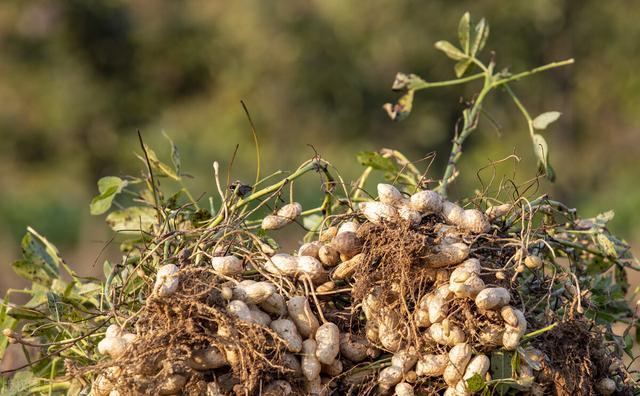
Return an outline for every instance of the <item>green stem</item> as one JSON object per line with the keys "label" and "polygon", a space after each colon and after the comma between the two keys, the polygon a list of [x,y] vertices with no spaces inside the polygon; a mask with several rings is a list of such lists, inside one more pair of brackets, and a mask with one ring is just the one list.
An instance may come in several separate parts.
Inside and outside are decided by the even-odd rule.
{"label": "green stem", "polygon": [[529,339],[551,330],[557,326],[559,322],[557,322],[545,327],[529,333],[523,336],[523,340]]}
{"label": "green stem", "polygon": [[29,389],[29,393],[33,394],[45,392],[49,392],[49,390],[55,391],[66,390],[70,388],[71,384],[69,381],[65,381],[67,382],[59,382],[51,384],[34,387]]}
{"label": "green stem", "polygon": [[[229,209],[230,213],[242,207],[255,200],[272,193],[278,190],[288,183],[313,170],[317,170],[321,165],[317,161],[311,161],[306,165],[299,168],[293,174],[270,186],[264,188],[252,194],[245,198],[241,199]],[[220,224],[224,219],[224,211],[220,211],[219,215],[208,225],[208,228],[212,228]]]}
{"label": "green stem", "polygon": [[503,84],[518,80],[525,77],[544,71],[563,66],[569,65],[574,63],[574,59],[569,59],[557,62],[553,62],[521,73],[516,74],[506,78],[498,80],[493,83],[493,87],[497,87]]}
{"label": "green stem", "polygon": [[486,73],[478,73],[470,76],[457,79],[444,81],[434,82],[430,82],[422,81],[414,85],[412,85],[408,88],[415,90],[420,90],[430,88],[436,88],[441,87],[452,86],[462,84],[476,80],[484,77]]}
{"label": "green stem", "polygon": [[514,102],[525,118],[527,122],[528,129],[531,137],[533,137],[534,133],[533,122],[531,116],[515,94],[509,86],[508,84],[505,84],[504,88],[511,97]]}

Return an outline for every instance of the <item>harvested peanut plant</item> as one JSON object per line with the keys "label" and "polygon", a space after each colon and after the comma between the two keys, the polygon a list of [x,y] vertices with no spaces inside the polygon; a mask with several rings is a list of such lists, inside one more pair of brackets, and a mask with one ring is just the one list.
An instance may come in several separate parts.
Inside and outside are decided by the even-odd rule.
{"label": "harvested peanut plant", "polygon": [[[104,280],[81,278],[61,259],[56,247],[31,228],[22,241],[24,257],[12,267],[34,284],[29,290],[8,290],[0,312],[3,329],[0,357],[9,343],[21,346],[27,363],[12,370],[13,378],[3,381],[3,394],[181,395],[394,394],[398,395],[543,394],[638,394],[637,379],[622,360],[638,338],[636,311],[627,303],[627,271],[640,269],[627,244],[607,231],[612,211],[588,220],[579,217],[575,210],[546,196],[532,197],[519,192],[528,189],[506,183],[457,203],[447,199],[447,187],[456,180],[463,143],[479,125],[484,98],[502,88],[524,116],[542,174],[553,180],[547,144],[540,133],[561,115],[551,111],[532,118],[510,86],[532,74],[572,63],[572,59],[513,74],[479,58],[490,28],[483,19],[471,30],[469,13],[458,24],[459,48],[443,40],[435,46],[455,61],[456,80],[430,83],[415,75],[398,74],[392,89],[404,92],[397,104],[384,106],[395,121],[408,116],[415,91],[482,81],[482,88],[464,109],[443,176],[435,181],[398,151],[386,149],[357,155],[366,170],[354,183],[345,184],[327,160],[316,156],[273,184],[280,172],[260,180],[259,171],[254,185],[221,182],[218,163],[213,163],[218,197],[196,201],[184,186],[179,153],[172,141],[172,165],[165,163],[141,140],[141,159],[146,168],[140,177],[104,177],[98,183],[99,194],[91,203],[92,214],[105,214],[116,201],[121,209],[111,211],[105,221],[123,238],[121,262],[104,262]],[[321,178],[322,190],[317,207],[305,208],[295,200],[293,185],[298,178],[315,174]],[[298,251],[285,252],[276,243],[277,230],[289,226],[303,227],[307,232]],[[383,171],[388,183],[377,184],[376,191],[367,191],[367,180],[374,171]],[[30,294],[31,300],[21,306],[10,301],[15,294]],[[614,334],[612,325],[625,324],[624,334]],[[464,76],[473,67],[480,72]]]}

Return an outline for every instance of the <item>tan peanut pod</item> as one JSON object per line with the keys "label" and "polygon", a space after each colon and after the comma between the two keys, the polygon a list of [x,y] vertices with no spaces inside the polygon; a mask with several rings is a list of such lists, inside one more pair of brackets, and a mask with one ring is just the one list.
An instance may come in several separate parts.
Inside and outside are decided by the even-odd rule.
{"label": "tan peanut pod", "polygon": [[342,362],[338,359],[334,359],[333,363],[329,365],[323,364],[322,365],[321,372],[331,377],[335,377],[341,374],[343,370],[343,366]]}
{"label": "tan peanut pod", "polygon": [[449,359],[449,363],[445,369],[443,376],[446,383],[451,387],[455,387],[459,380],[462,379],[464,373],[467,365],[471,358],[471,349],[469,345],[465,343],[460,343],[453,346],[448,355]]}
{"label": "tan peanut pod", "polygon": [[416,363],[418,359],[418,355],[414,347],[409,348],[400,350],[393,355],[391,359],[391,365],[401,368],[403,374],[409,371]]}
{"label": "tan peanut pod", "polygon": [[462,395],[456,391],[458,390],[454,389],[456,388],[451,386],[446,389],[444,394],[442,395],[445,396],[468,396],[466,395]]}
{"label": "tan peanut pod", "polygon": [[533,255],[530,255],[525,258],[524,263],[525,266],[530,269],[536,269],[542,267],[543,263],[541,258],[537,256]]}
{"label": "tan peanut pod", "polygon": [[187,381],[187,380],[183,375],[177,374],[173,374],[165,379],[161,385],[159,391],[159,395],[170,395],[178,393],[182,390]]}
{"label": "tan peanut pod", "polygon": [[223,275],[230,276],[239,274],[243,272],[243,264],[242,260],[234,256],[224,256],[222,257],[212,257],[211,262],[213,269]]}
{"label": "tan peanut pod", "polygon": [[464,232],[461,232],[457,227],[449,225],[439,223],[434,226],[434,230],[437,236],[437,240],[441,243],[446,244],[450,244],[459,242],[463,242]]}
{"label": "tan peanut pod", "polygon": [[508,290],[504,288],[500,287],[494,288],[486,288],[478,293],[478,294],[475,298],[475,303],[478,308],[482,310],[489,310],[493,309],[500,308],[508,304],[510,300],[510,294]]}
{"label": "tan peanut pod", "polygon": [[442,207],[442,215],[446,223],[452,225],[456,226],[460,226],[463,222],[465,212],[463,208],[456,204],[448,201],[444,201]]}
{"label": "tan peanut pod", "polygon": [[332,226],[326,229],[322,230],[319,237],[319,241],[324,243],[328,242],[336,235],[338,231],[338,227]]}
{"label": "tan peanut pod", "polygon": [[448,285],[444,284],[436,288],[434,295],[440,296],[442,298],[446,301],[449,301],[453,296],[453,294],[449,289]]}
{"label": "tan peanut pod", "polygon": [[338,229],[337,234],[344,232],[352,232],[356,233],[359,227],[358,223],[354,221],[346,221],[341,224]]}
{"label": "tan peanut pod", "polygon": [[340,350],[340,335],[339,328],[334,323],[328,322],[320,326],[315,332],[316,348],[316,356],[320,362],[327,365],[331,365],[334,361]]}
{"label": "tan peanut pod", "polygon": [[220,291],[221,296],[224,300],[229,301],[233,299],[233,289],[227,286],[221,286]]}
{"label": "tan peanut pod", "polygon": [[379,325],[378,323],[374,318],[367,320],[365,326],[365,333],[366,337],[370,342],[375,344],[379,343]]}
{"label": "tan peanut pod", "polygon": [[437,377],[442,376],[446,368],[449,363],[449,359],[448,355],[444,354],[434,355],[436,354],[428,354],[423,356],[416,362],[416,371],[417,376],[432,377]]}
{"label": "tan peanut pod", "polygon": [[298,270],[298,263],[297,258],[288,254],[280,253],[273,256],[268,260],[264,263],[264,268],[267,272],[278,275],[282,275],[295,276]]}
{"label": "tan peanut pod", "polygon": [[346,279],[352,276],[356,272],[357,268],[363,264],[364,260],[364,255],[361,253],[356,255],[350,259],[342,263],[335,267],[335,269],[331,275],[333,279],[337,280],[341,280]]}
{"label": "tan peanut pod", "polygon": [[[518,346],[526,331],[527,326],[526,319],[521,311],[508,306],[502,308],[501,313],[502,318],[505,320],[505,331],[503,335],[502,344],[506,350],[515,350]],[[512,326],[511,323],[516,323],[518,326]]]}
{"label": "tan peanut pod", "polygon": [[340,254],[346,256],[344,257],[350,258],[354,256],[362,251],[362,242],[355,232],[348,231],[344,231],[338,233],[332,240],[331,244]]}
{"label": "tan peanut pod", "polygon": [[420,224],[422,220],[422,216],[421,212],[417,211],[408,206],[404,205],[399,207],[398,212],[399,217],[407,222],[412,226],[416,226]]}
{"label": "tan peanut pod", "polygon": [[414,396],[414,391],[413,386],[406,382],[401,382],[395,386],[395,396]]}
{"label": "tan peanut pod", "polygon": [[154,288],[154,293],[160,297],[165,297],[170,295],[174,293],[177,289],[179,285],[179,275],[177,274],[179,270],[177,266],[173,264],[167,264],[160,267],[157,272],[156,277]]}
{"label": "tan peanut pod", "polygon": [[429,311],[421,308],[417,308],[414,312],[413,316],[415,325],[419,328],[427,328],[432,325],[429,318]]}
{"label": "tan peanut pod", "polygon": [[605,377],[600,380],[596,385],[596,390],[602,395],[606,396],[614,394],[616,390],[616,382],[613,380],[609,378]]}
{"label": "tan peanut pod", "polygon": [[432,323],[436,323],[440,322],[447,317],[448,313],[449,306],[447,301],[438,294],[434,294],[429,301],[428,309],[429,315],[429,321]]}
{"label": "tan peanut pod", "polygon": [[510,212],[512,208],[512,204],[501,204],[503,205],[498,205],[490,207],[486,209],[485,213],[488,217],[492,221],[498,218],[502,217],[506,215]]}
{"label": "tan peanut pod", "polygon": [[455,387],[456,391],[462,394],[470,394],[467,385],[467,381],[472,377],[477,374],[482,378],[484,378],[490,367],[490,359],[485,355],[480,354],[474,357],[470,360],[466,368],[463,376],[461,380],[457,383]]}
{"label": "tan peanut pod", "polygon": [[514,327],[522,327],[526,328],[526,320],[523,313],[519,310],[513,307],[509,306],[505,306],[500,310],[501,316],[507,325]]}
{"label": "tan peanut pod", "polygon": [[268,327],[271,322],[271,318],[268,314],[261,310],[254,304],[248,304],[253,323],[259,324],[263,326]]}
{"label": "tan peanut pod", "polygon": [[324,385],[320,376],[319,376],[311,380],[307,380],[305,384],[305,390],[307,395],[320,396],[324,396],[328,394],[328,389]]}
{"label": "tan peanut pod", "polygon": [[340,262],[340,254],[331,243],[323,246],[319,249],[318,256],[320,261],[327,266],[332,267],[336,265]]}
{"label": "tan peanut pod", "polygon": [[272,314],[281,316],[286,314],[287,310],[285,300],[283,296],[278,293],[274,293],[265,300],[259,304],[259,307],[266,312]]}
{"label": "tan peanut pod", "polygon": [[370,347],[369,342],[365,339],[361,337],[347,333],[341,333],[340,336],[339,347],[341,356],[351,361],[356,363],[360,362],[364,360],[368,357],[368,351]]}
{"label": "tan peanut pod", "polygon": [[457,282],[452,282],[449,286],[449,290],[453,292],[457,298],[475,298],[485,287],[484,281],[475,273],[471,273],[467,279],[463,283]]}
{"label": "tan peanut pod", "polygon": [[298,256],[310,256],[318,259],[319,257],[319,250],[324,246],[321,242],[317,241],[313,241],[313,242],[303,244],[298,250]]}
{"label": "tan peanut pod", "polygon": [[267,396],[285,396],[293,394],[293,389],[291,385],[287,381],[281,380],[274,380],[265,385],[262,391],[262,395]]}
{"label": "tan peanut pod", "polygon": [[363,215],[371,222],[375,224],[379,224],[386,221],[391,221],[397,219],[398,215],[397,210],[393,206],[380,202],[369,201],[371,202],[364,202],[360,203],[359,207]]}
{"label": "tan peanut pod", "polygon": [[261,252],[268,256],[272,256],[272,255],[276,254],[276,250],[267,243],[263,241],[259,241],[258,244],[258,246]]}
{"label": "tan peanut pod", "polygon": [[478,210],[474,209],[469,209],[464,211],[463,220],[462,224],[460,224],[463,228],[473,233],[485,233],[489,231],[491,227],[490,223],[487,217],[483,213]]}
{"label": "tan peanut pod", "polygon": [[475,258],[470,258],[465,260],[457,267],[453,271],[450,276],[450,282],[464,282],[472,273],[480,274],[482,268],[479,260]]}
{"label": "tan peanut pod", "polygon": [[196,370],[207,370],[219,368],[227,365],[225,354],[216,347],[212,346],[208,348],[192,351],[191,355],[186,362],[189,367]]}
{"label": "tan peanut pod", "polygon": [[111,381],[115,381],[121,374],[121,368],[114,366],[105,369],[105,371],[97,376],[96,377],[92,385],[92,394],[96,396],[106,396],[110,394],[114,387],[114,383]]}
{"label": "tan peanut pod", "polygon": [[107,328],[105,332],[105,338],[113,337],[117,337],[121,336],[122,332],[122,330],[119,325],[115,324],[110,324]]}
{"label": "tan peanut pod", "polygon": [[261,225],[261,228],[265,230],[275,230],[280,229],[293,222],[293,220],[288,218],[276,215],[268,215],[263,218]]}
{"label": "tan peanut pod", "polygon": [[236,299],[241,300],[249,304],[258,304],[263,302],[276,292],[276,288],[272,283],[264,281],[257,282],[253,281],[247,282],[246,280],[239,283],[233,290],[233,298]]}
{"label": "tan peanut pod", "polygon": [[279,337],[283,339],[287,348],[290,352],[299,353],[302,349],[302,338],[299,334],[297,330],[296,326],[294,322],[288,319],[279,319],[271,322],[269,327],[277,333]]}
{"label": "tan peanut pod", "polygon": [[318,320],[311,310],[309,303],[306,297],[302,296],[294,296],[287,303],[287,307],[289,315],[296,325],[300,334],[306,338],[313,337],[319,326]]}
{"label": "tan peanut pod", "polygon": [[378,197],[380,202],[388,205],[395,206],[395,207],[400,206],[403,202],[407,200],[397,188],[389,184],[379,183],[377,186]]}
{"label": "tan peanut pod", "polygon": [[302,205],[296,202],[295,202],[282,206],[277,212],[277,216],[282,217],[288,219],[292,221],[299,216],[302,212]]}
{"label": "tan peanut pod", "polygon": [[312,381],[320,376],[321,368],[321,364],[318,360],[315,354],[316,348],[316,341],[311,339],[307,339],[303,341],[302,351],[301,366],[302,372],[304,376],[308,381]]}
{"label": "tan peanut pod", "polygon": [[496,327],[487,327],[480,330],[478,336],[481,345],[490,346],[494,346],[501,345],[504,332],[504,330]]}
{"label": "tan peanut pod", "polygon": [[322,284],[316,288],[316,293],[325,293],[334,290],[336,286],[335,282],[331,281],[329,281]]}
{"label": "tan peanut pod", "polygon": [[381,389],[387,390],[394,386],[402,380],[402,371],[400,367],[390,366],[383,369],[379,372],[378,379],[378,383]]}
{"label": "tan peanut pod", "polygon": [[436,253],[431,255],[426,258],[428,265],[435,268],[439,268],[457,264],[462,262],[468,257],[469,251],[469,247],[463,243],[455,243],[451,244],[438,244]]}
{"label": "tan peanut pod", "polygon": [[297,357],[291,353],[286,352],[282,354],[282,362],[284,367],[288,369],[293,377],[298,377],[302,376],[302,371],[301,364]]}
{"label": "tan peanut pod", "polygon": [[113,359],[117,359],[124,355],[127,346],[127,342],[121,337],[106,337],[98,343],[97,349],[100,354],[107,355]]}
{"label": "tan peanut pod", "polygon": [[441,195],[433,191],[427,190],[423,190],[412,195],[410,199],[410,206],[414,209],[424,214],[439,214],[442,212],[443,204],[443,199]]}

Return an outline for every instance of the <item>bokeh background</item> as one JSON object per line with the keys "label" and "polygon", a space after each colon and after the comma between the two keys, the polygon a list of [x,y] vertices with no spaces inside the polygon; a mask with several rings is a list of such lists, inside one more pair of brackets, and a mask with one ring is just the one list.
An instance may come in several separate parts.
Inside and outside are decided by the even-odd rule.
{"label": "bokeh background", "polygon": [[[118,256],[113,248],[99,254],[112,235],[101,217],[90,217],[88,205],[100,176],[135,174],[141,166],[132,153],[139,148],[136,131],[168,161],[169,147],[161,132],[169,134],[181,149],[184,168],[195,177],[186,182],[196,196],[215,193],[211,164],[215,159],[227,166],[236,144],[241,145],[233,169],[234,178],[251,181],[255,170],[255,155],[249,126],[239,102],[245,100],[257,125],[263,158],[263,173],[294,167],[314,154],[309,145],[335,164],[345,179],[353,178],[361,169],[355,159],[356,151],[392,147],[415,160],[435,151],[439,154],[429,175],[440,176],[463,97],[470,98],[479,85],[419,92],[412,116],[402,123],[391,122],[380,105],[397,97],[389,88],[397,71],[414,72],[431,81],[453,78],[452,62],[432,47],[437,39],[455,40],[458,18],[468,9],[474,21],[485,16],[492,27],[484,58],[493,50],[498,65],[517,72],[556,60],[575,57],[576,65],[534,76],[513,86],[533,115],[555,109],[564,116],[545,132],[557,174],[556,184],[542,182],[537,190],[569,203],[587,217],[614,208],[613,231],[640,247],[640,76],[639,72],[640,2],[621,0],[436,1],[380,0],[359,1],[323,0],[269,2],[257,0],[218,1],[104,0],[4,0],[0,4],[0,290],[23,285],[11,272],[10,263],[20,255],[19,242],[27,225],[31,225],[57,245],[68,262],[85,275],[100,273],[102,259]],[[475,171],[515,152],[522,161],[504,163],[498,174],[525,181],[536,175],[535,161],[523,119],[505,94],[499,93],[488,100],[480,128],[467,143],[461,164],[462,174],[452,193],[455,198],[471,194],[479,185]],[[318,186],[298,190],[304,202],[313,200]]]}

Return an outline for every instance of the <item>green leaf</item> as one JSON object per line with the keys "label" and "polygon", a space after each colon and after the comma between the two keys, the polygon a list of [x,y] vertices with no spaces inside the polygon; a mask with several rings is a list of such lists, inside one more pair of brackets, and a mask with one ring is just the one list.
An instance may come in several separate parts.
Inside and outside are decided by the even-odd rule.
{"label": "green leaf", "polygon": [[181,170],[181,157],[178,148],[174,143],[172,139],[163,131],[162,133],[165,137],[170,143],[171,147],[171,156],[172,162],[174,166],[175,172],[178,176],[180,176]]}
{"label": "green leaf", "polygon": [[47,286],[50,286],[53,280],[59,277],[59,268],[62,260],[56,247],[49,242],[32,229],[28,227],[28,230],[21,242],[23,257],[12,264],[14,271],[20,276],[33,282]]}
{"label": "green leaf", "polygon": [[308,230],[316,230],[319,226],[323,220],[323,216],[316,214],[312,214],[303,218],[303,223],[304,227]]}
{"label": "green leaf", "polygon": [[465,12],[465,14],[461,18],[459,22],[458,29],[458,34],[459,40],[461,47],[465,54],[469,53],[470,26],[470,16],[469,12]]}
{"label": "green leaf", "polygon": [[97,184],[98,184],[99,195],[93,198],[90,204],[90,211],[92,215],[97,215],[105,213],[111,207],[114,197],[121,192],[123,188],[127,186],[128,182],[117,177],[113,176],[108,176],[100,179]]}
{"label": "green leaf", "polygon": [[[14,330],[17,326],[18,322],[15,318],[8,316],[7,312],[8,308],[8,297],[5,297],[0,308],[0,324],[2,327],[2,329],[9,329]],[[8,338],[0,331],[0,361],[2,361],[5,352],[8,345]]]}
{"label": "green leaf", "polygon": [[[512,353],[508,352],[497,351],[492,353],[491,358],[491,372],[494,380],[511,379],[512,375]],[[499,383],[495,385],[495,390],[498,394],[502,395],[506,394],[510,387],[509,383]]]}
{"label": "green leaf", "polygon": [[547,126],[556,121],[561,115],[561,113],[556,111],[549,111],[551,112],[546,112],[539,115],[535,118],[532,122],[533,127],[538,130],[543,130],[547,128]]}
{"label": "green leaf", "polygon": [[450,58],[455,60],[459,60],[466,59],[467,55],[459,49],[449,42],[445,40],[442,40],[435,43],[435,47],[443,52]]}
{"label": "green leaf", "polygon": [[469,59],[465,60],[462,60],[456,63],[454,67],[455,76],[459,78],[463,76],[467,69],[472,63],[473,62]]}
{"label": "green leaf", "polygon": [[30,394],[29,389],[30,388],[37,385],[39,383],[39,379],[35,377],[31,371],[23,370],[15,373],[15,374],[11,379],[9,389],[2,395],[7,396],[16,396],[21,395]]}
{"label": "green leaf", "polygon": [[387,103],[382,107],[393,121],[400,121],[406,118],[410,113],[412,109],[414,94],[414,90],[408,90],[404,95],[399,98],[396,104]]}
{"label": "green leaf", "polygon": [[[157,154],[149,147],[145,144],[144,146],[151,165],[155,170],[160,172],[161,174],[171,178],[175,180],[180,180],[180,176],[168,165],[159,160]],[[138,156],[142,161],[146,163],[145,158]]]}
{"label": "green leaf", "polygon": [[468,391],[474,393],[478,392],[484,389],[486,385],[485,381],[484,380],[479,374],[475,373],[472,377],[467,380],[466,379]]}
{"label": "green leaf", "polygon": [[391,159],[383,157],[382,155],[376,152],[370,151],[362,151],[357,154],[357,160],[361,165],[365,166],[369,166],[374,169],[386,171],[391,172],[395,172],[395,167]]}
{"label": "green leaf", "polygon": [[596,240],[599,247],[602,253],[609,257],[617,258],[618,256],[614,243],[603,233],[596,234]]}
{"label": "green leaf", "polygon": [[474,56],[483,49],[489,34],[489,25],[483,17],[478,23],[475,28],[474,41],[470,51],[470,55]]}
{"label": "green leaf", "polygon": [[115,231],[118,232],[137,234],[143,231],[149,231],[156,222],[156,209],[149,207],[138,207],[136,206],[113,212],[108,215],[106,219],[107,224]]}
{"label": "green leaf", "polygon": [[598,214],[595,219],[595,224],[603,228],[605,227],[607,223],[613,219],[615,215],[615,213],[613,210],[609,210],[609,211]]}
{"label": "green leaf", "polygon": [[547,143],[545,139],[542,135],[538,134],[533,134],[532,138],[534,147],[534,152],[537,158],[540,165],[545,171],[547,177],[550,181],[554,181],[555,177],[555,173],[548,160],[548,147]]}
{"label": "green leaf", "polygon": [[21,277],[35,283],[41,284],[46,286],[50,286],[53,280],[50,275],[41,267],[31,261],[23,260],[22,259],[16,261],[11,265],[15,273]]}

